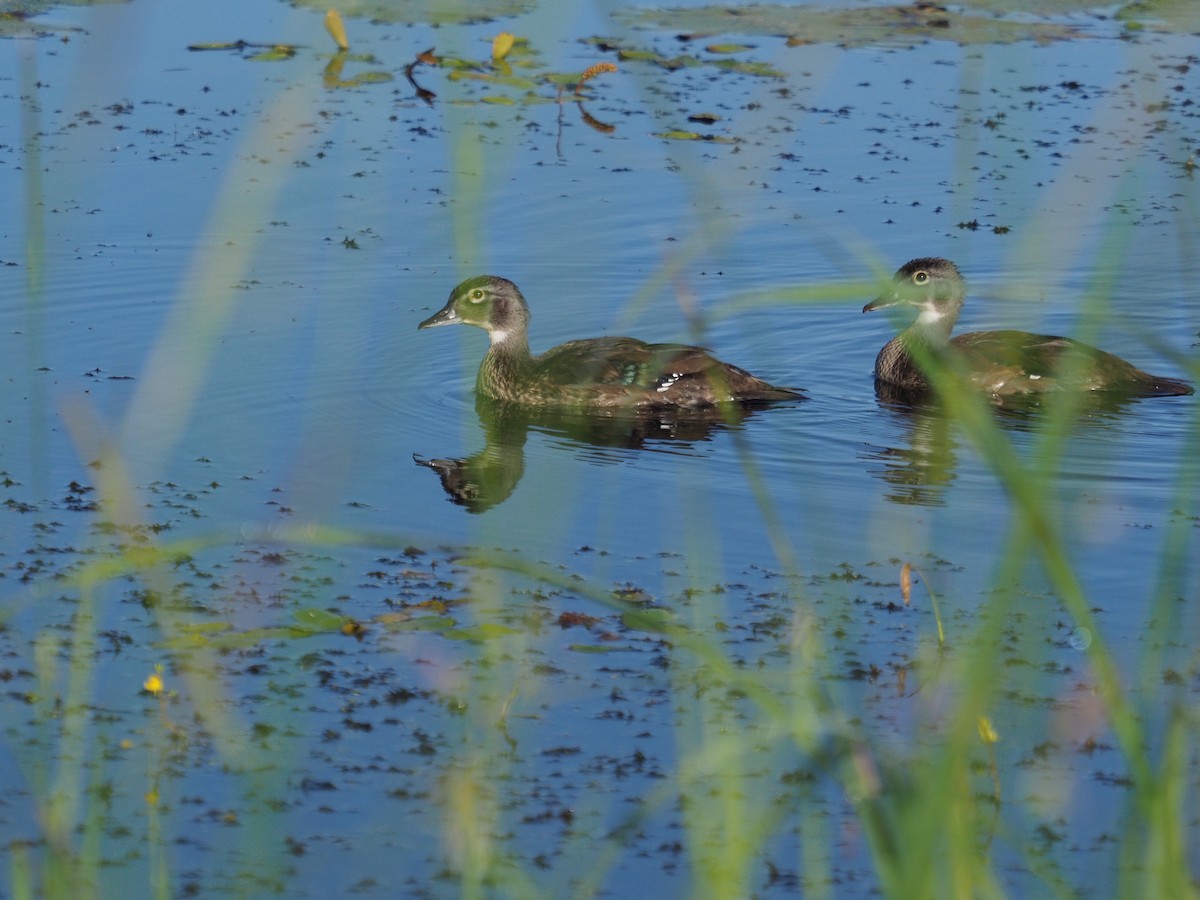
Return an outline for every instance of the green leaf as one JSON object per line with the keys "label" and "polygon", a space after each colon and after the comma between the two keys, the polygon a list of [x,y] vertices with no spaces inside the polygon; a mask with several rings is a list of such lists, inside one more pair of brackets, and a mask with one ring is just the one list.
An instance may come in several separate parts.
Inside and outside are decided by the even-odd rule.
{"label": "green leaf", "polygon": [[374,84],[390,82],[394,80],[391,73],[379,71],[371,71],[354,76],[351,80],[351,84]]}
{"label": "green leaf", "polygon": [[634,630],[653,632],[661,632],[671,625],[673,617],[669,611],[661,608],[652,608],[648,609],[631,610],[622,614],[622,621],[625,626]]}
{"label": "green leaf", "polygon": [[696,132],[679,130],[672,130],[667,132],[655,133],[654,136],[668,140],[682,140],[701,141],[714,143],[731,144],[735,142],[727,137],[708,134],[704,135]]}
{"label": "green leaf", "polygon": [[196,634],[207,634],[218,633],[232,630],[233,626],[230,622],[201,622],[180,626],[178,630],[183,633]]}
{"label": "green leaf", "polygon": [[481,623],[481,624],[464,628],[451,629],[443,632],[443,636],[450,639],[480,642],[511,635],[520,634],[518,630],[493,623]]}
{"label": "green leaf", "polygon": [[388,631],[399,632],[435,632],[451,630],[457,624],[456,620],[450,617],[436,616],[423,616],[403,621],[389,622],[384,625]]}
{"label": "green leaf", "polygon": [[295,611],[293,617],[300,629],[312,632],[339,631],[343,624],[347,621],[347,617],[331,613],[327,611],[315,608],[308,608]]}
{"label": "green leaf", "polygon": [[296,51],[296,47],[280,45],[246,58],[252,61],[263,61],[267,62],[282,61],[290,59],[295,56]]}
{"label": "green leaf", "polygon": [[748,75],[775,78],[784,78],[783,73],[776,69],[764,63],[760,63],[729,59],[714,60],[712,64],[722,69]]}
{"label": "green leaf", "polygon": [[644,61],[657,63],[661,63],[664,59],[660,55],[652,51],[627,49],[621,49],[618,54],[619,58],[624,60],[639,61]]}

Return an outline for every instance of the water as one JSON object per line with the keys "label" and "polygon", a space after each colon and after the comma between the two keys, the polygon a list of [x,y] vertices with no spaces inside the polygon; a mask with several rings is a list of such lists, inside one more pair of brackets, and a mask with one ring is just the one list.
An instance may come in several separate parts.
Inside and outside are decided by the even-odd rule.
{"label": "water", "polygon": [[[321,13],[266,3],[194,6],[162,0],[127,6],[61,7],[34,21],[86,30],[0,43],[0,182],[9,210],[1,241],[0,339],[7,362],[0,467],[11,479],[3,529],[11,623],[5,646],[22,691],[44,684],[28,643],[76,620],[46,572],[73,571],[98,545],[91,513],[71,511],[71,485],[132,485],[134,515],[172,538],[234,536],[176,570],[198,618],[237,630],[285,626],[296,609],[332,608],[366,622],[409,604],[488,590],[451,560],[469,547],[499,548],[606,588],[631,584],[705,629],[719,621],[748,665],[777,666],[762,635],[811,607],[832,671],[855,674],[831,690],[880,740],[907,747],[945,701],[896,689],[894,680],[932,639],[931,611],[891,612],[901,560],[917,562],[959,643],[976,628],[1014,523],[1007,494],[961,431],[938,417],[880,405],[869,374],[895,322],[859,312],[884,275],[914,255],[957,260],[972,286],[961,329],[1011,327],[1066,334],[1093,326],[1090,298],[1106,300],[1093,340],[1156,373],[1177,376],[1195,355],[1196,210],[1190,38],[1150,32],[1122,41],[1113,22],[1068,16],[1081,37],[1049,44],[788,45],[777,35],[741,35],[781,79],[625,62],[593,82],[586,112],[613,130],[591,128],[574,104],[522,103],[523,91],[414,70],[433,103],[416,98],[402,71],[424,49],[483,61],[501,27],[529,39],[543,68],[572,73],[615,56],[579,39],[600,35],[675,55],[675,31],[630,30],[618,11],[535,9],[503,22],[440,27],[347,20],[354,51],[375,56],[342,72],[389,71],[391,83],[331,90]],[[506,761],[496,790],[516,823],[503,848],[522,866],[548,845],[547,892],[599,880],[686,892],[688,868],[662,849],[681,832],[672,803],[648,803],[649,854],[623,853],[598,877],[590,864],[631,804],[643,803],[711,722],[671,707],[679,655],[564,587],[539,595],[521,578],[495,576],[495,596],[456,623],[504,622],[524,637],[512,655],[377,622],[365,639],[263,637],[220,657],[230,716],[257,730],[249,748],[228,737],[190,744],[169,784],[168,831],[211,850],[172,849],[174,878],[219,890],[224,873],[256,868],[244,847],[274,847],[260,890],[441,893],[433,878],[465,853],[441,817],[460,772],[488,757]],[[532,304],[534,350],[601,333],[696,342],[770,380],[807,389],[808,402],[759,411],[741,423],[645,441],[538,420],[496,436],[479,420],[470,388],[486,339],[475,329],[415,330],[462,277],[483,271],[513,278]],[[1082,418],[1065,449],[1049,498],[1102,631],[1132,683],[1143,676],[1141,635],[1158,616],[1164,542],[1186,547],[1173,614],[1186,635],[1196,592],[1194,501],[1177,487],[1195,441],[1196,402],[1190,398],[1131,403]],[[1087,823],[1112,820],[1124,798],[1082,783],[1089,766],[1121,771],[1115,750],[1028,766],[1030,750],[1055,732],[1064,748],[1105,730],[1077,697],[1086,648],[1033,561],[1020,569],[1011,654],[1030,668],[996,707],[1003,765],[1024,772],[1038,801],[1008,822],[1058,821],[1080,847],[1105,846]],[[156,748],[155,708],[136,689],[157,661],[177,683],[188,666],[163,643],[168,628],[120,581],[98,594],[96,616],[122,649],[97,649],[91,706],[117,710],[119,728],[90,723],[89,748],[132,735],[136,747]],[[5,783],[4,840],[33,838],[33,751],[58,747],[22,706],[4,720],[14,772]],[[473,508],[450,502],[436,473],[413,458],[465,459],[498,446],[497,488]],[[117,858],[147,834],[141,770],[124,757],[90,776],[118,786],[105,815],[131,817],[132,836],[112,835],[104,853]],[[311,526],[387,535],[382,544],[288,549],[276,560],[258,539],[265,531]],[[244,39],[303,44],[288,62],[254,63],[232,52],[187,52],[190,43]],[[762,892],[783,892],[797,877],[795,831],[786,824],[765,850],[787,876]],[[850,835],[833,873],[871,889],[867,850]],[[498,677],[522,685],[503,739],[490,730]],[[787,800],[852,818],[836,789],[789,788]],[[1004,431],[1023,459],[1042,452],[1037,421],[1012,419]],[[1065,858],[1067,877],[1085,889],[1102,888],[1111,869]],[[620,638],[615,657],[573,652],[607,628]],[[738,143],[663,141],[656,133],[691,127]],[[106,888],[146,883],[133,862],[104,873]],[[230,752],[277,765],[223,778]],[[761,765],[789,767],[775,735],[761,734]],[[595,631],[558,628],[563,611],[601,617]],[[1073,774],[1075,795],[1058,797],[1048,784],[1056,765]],[[790,288],[818,286],[807,302],[777,302]],[[1186,668],[1186,640],[1162,657]],[[296,845],[285,859],[272,841],[282,832]],[[751,797],[774,791],[749,779]]]}

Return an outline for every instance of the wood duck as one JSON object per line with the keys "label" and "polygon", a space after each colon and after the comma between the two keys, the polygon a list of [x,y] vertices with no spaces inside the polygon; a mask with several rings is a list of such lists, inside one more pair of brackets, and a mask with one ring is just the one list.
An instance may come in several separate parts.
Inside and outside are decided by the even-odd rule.
{"label": "wood duck", "polygon": [[537,406],[558,405],[634,411],[671,408],[703,410],[730,403],[757,404],[803,399],[803,393],[764,382],[742,369],[717,360],[701,347],[667,343],[649,344],[630,337],[605,337],[570,341],[534,357],[530,352],[527,333],[531,316],[526,301],[515,284],[503,278],[487,275],[470,278],[456,286],[443,309],[418,324],[419,329],[459,323],[475,325],[487,331],[491,343],[478,371],[476,387],[479,394],[497,400]]}
{"label": "wood duck", "polygon": [[1007,330],[969,333],[949,338],[962,307],[967,289],[963,279],[953,262],[939,258],[916,258],[895,272],[892,289],[864,306],[863,312],[899,305],[913,306],[920,311],[915,322],[881,349],[874,365],[877,382],[905,391],[927,392],[931,385],[914,357],[942,354],[951,349],[969,382],[997,398],[1068,390],[1114,392],[1134,396],[1179,395],[1194,393],[1190,384],[1180,380],[1150,375],[1116,356],[1069,338]]}

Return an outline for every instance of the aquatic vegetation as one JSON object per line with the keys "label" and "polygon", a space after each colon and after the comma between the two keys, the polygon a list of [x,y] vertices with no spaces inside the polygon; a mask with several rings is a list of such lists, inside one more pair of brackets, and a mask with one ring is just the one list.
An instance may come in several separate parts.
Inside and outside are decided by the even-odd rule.
{"label": "aquatic vegetation", "polygon": [[[824,33],[805,7],[740,6],[745,21],[699,33],[721,11],[622,11],[680,24],[593,38],[548,5],[531,17],[463,26],[536,6],[344,3],[342,30],[319,12],[271,7],[306,25],[307,41],[191,54],[147,38],[145,68],[126,46],[85,45],[109,63],[75,75],[81,38],[19,47],[13,135],[0,144],[0,180],[14,198],[0,317],[10,347],[0,479],[0,653],[4,890],[16,896],[440,893],[477,897],[648,893],[729,896],[1193,895],[1196,863],[1196,550],[1200,425],[1194,401],[1095,406],[1069,394],[1031,409],[999,410],[934,367],[938,403],[908,404],[872,393],[871,360],[890,327],[856,315],[903,244],[941,242],[973,265],[980,303],[1014,303],[998,319],[1092,335],[1138,347],[1180,376],[1198,376],[1187,291],[1200,230],[1190,200],[1189,44],[1139,44],[1122,21],[1089,45],[1090,21],[984,21],[983,6],[861,9]],[[412,331],[433,291],[495,263],[544,286],[547,344],[579,334],[645,332],[719,348],[758,371],[792,371],[813,397],[792,423],[757,414],[712,421],[517,414],[471,401],[477,352],[425,349]],[[99,79],[130,65],[130,83]]]}

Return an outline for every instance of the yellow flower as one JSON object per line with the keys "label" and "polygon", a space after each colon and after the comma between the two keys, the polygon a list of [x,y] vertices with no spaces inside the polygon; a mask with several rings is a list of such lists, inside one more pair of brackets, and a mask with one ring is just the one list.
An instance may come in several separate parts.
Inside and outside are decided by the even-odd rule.
{"label": "yellow flower", "polygon": [[347,51],[349,47],[348,39],[343,21],[337,10],[333,9],[329,9],[326,14],[324,21],[325,27],[327,31],[334,40],[340,51]]}
{"label": "yellow flower", "polygon": [[981,739],[988,744],[993,744],[997,743],[999,739],[999,735],[994,728],[989,718],[985,716],[980,716],[978,722],[978,728]]}
{"label": "yellow flower", "polygon": [[492,59],[497,61],[502,60],[506,57],[513,47],[515,39],[511,33],[505,32],[501,32],[493,38],[492,47]]}
{"label": "yellow flower", "polygon": [[143,683],[143,689],[148,692],[156,696],[160,695],[164,688],[164,683],[157,669],[154,673],[148,676]]}

